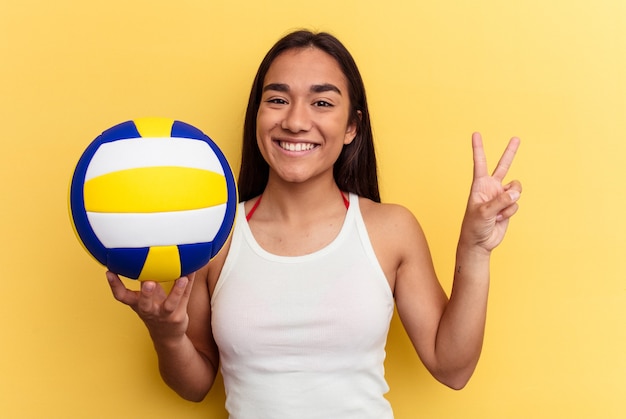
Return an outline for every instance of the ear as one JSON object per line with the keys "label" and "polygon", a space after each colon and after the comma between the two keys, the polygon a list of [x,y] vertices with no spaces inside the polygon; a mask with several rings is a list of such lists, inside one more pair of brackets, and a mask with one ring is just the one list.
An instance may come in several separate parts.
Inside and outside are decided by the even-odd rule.
{"label": "ear", "polygon": [[358,126],[359,126],[358,122],[360,122],[360,121],[362,117],[362,113],[361,111],[357,111],[358,121],[356,119],[351,120],[347,127],[346,132],[344,138],[344,145],[347,145],[351,143],[355,139],[357,134],[358,134]]}

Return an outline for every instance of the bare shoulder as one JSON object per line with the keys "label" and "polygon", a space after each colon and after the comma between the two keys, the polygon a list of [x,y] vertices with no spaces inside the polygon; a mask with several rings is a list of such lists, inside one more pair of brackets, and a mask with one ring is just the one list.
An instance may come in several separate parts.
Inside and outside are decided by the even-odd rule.
{"label": "bare shoulder", "polygon": [[387,236],[395,232],[402,233],[403,237],[417,231],[422,232],[417,220],[411,211],[402,205],[383,203],[378,203],[365,198],[360,198],[359,203],[364,221],[370,234],[376,234],[383,231]]}
{"label": "bare shoulder", "polygon": [[403,206],[395,204],[387,204],[377,203],[364,198],[360,198],[359,205],[372,247],[392,289],[395,294],[396,284],[403,267],[415,260],[416,256],[420,258],[428,255],[427,245],[421,228],[417,220],[410,210]]}

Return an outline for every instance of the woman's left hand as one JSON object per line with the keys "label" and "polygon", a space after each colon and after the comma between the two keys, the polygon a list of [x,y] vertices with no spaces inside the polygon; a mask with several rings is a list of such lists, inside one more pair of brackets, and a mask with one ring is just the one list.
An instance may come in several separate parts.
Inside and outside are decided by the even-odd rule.
{"label": "woman's left hand", "polygon": [[476,246],[489,252],[499,245],[503,239],[510,219],[518,209],[518,200],[522,191],[521,182],[513,181],[507,184],[502,183],[508,172],[520,143],[519,139],[515,137],[510,140],[492,175],[488,173],[486,158],[482,142],[482,136],[478,133],[473,133],[472,138],[473,156],[474,164],[473,179],[470,194],[461,232],[461,244]]}

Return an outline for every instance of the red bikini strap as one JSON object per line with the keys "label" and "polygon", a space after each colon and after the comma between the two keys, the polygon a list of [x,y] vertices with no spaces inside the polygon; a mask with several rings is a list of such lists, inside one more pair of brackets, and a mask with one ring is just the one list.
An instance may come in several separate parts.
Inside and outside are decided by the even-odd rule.
{"label": "red bikini strap", "polygon": [[342,197],[345,205],[346,209],[348,209],[350,204],[349,199],[345,196],[343,192],[340,191]]}
{"label": "red bikini strap", "polygon": [[250,210],[249,212],[246,216],[246,220],[249,221],[256,210],[261,201],[262,197],[262,195],[260,195],[258,199]]}

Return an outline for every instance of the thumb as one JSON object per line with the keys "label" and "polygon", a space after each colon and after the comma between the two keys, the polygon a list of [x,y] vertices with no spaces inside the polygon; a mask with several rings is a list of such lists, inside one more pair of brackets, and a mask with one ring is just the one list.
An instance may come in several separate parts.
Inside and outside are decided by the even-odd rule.
{"label": "thumb", "polygon": [[115,299],[127,305],[132,306],[137,303],[138,298],[136,293],[126,288],[117,274],[107,271],[106,273],[106,277],[110,287],[113,295]]}
{"label": "thumb", "polygon": [[494,207],[499,208],[496,217],[496,221],[501,221],[509,218],[517,212],[518,206],[517,202],[521,195],[520,191],[515,189],[511,189],[497,196],[496,199],[497,203]]}

